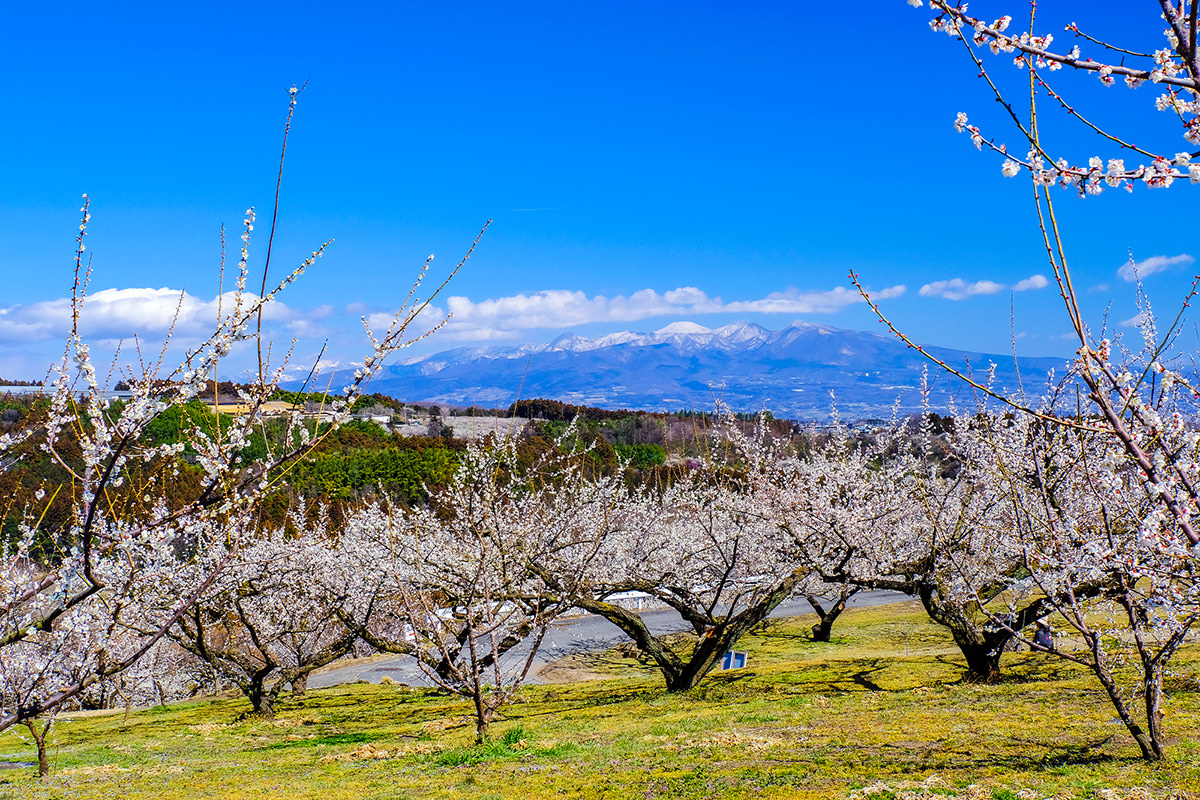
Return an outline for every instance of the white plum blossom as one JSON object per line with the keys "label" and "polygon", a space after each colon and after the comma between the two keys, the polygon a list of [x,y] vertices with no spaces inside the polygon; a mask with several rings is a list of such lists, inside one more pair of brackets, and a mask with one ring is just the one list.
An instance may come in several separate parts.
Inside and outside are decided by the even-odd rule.
{"label": "white plum blossom", "polygon": [[[985,47],[993,54],[1012,53],[1015,67],[1032,69],[1031,78],[1071,116],[1123,148],[1131,148],[1147,160],[1143,165],[1126,168],[1123,159],[1112,159],[1122,166],[1101,175],[1090,174],[1101,167],[1092,162],[1087,170],[1072,165],[1071,159],[1051,156],[1043,139],[1033,140],[1033,128],[1022,128],[1022,132],[1034,147],[1036,158],[1010,159],[1004,146],[984,137],[978,126],[967,124],[966,112],[960,112],[954,124],[957,132],[969,132],[972,144],[979,149],[987,148],[1007,158],[1001,172],[1010,177],[1018,174],[1009,160],[1028,170],[1038,185],[1072,187],[1083,196],[1101,193],[1107,186],[1131,191],[1138,182],[1152,188],[1167,188],[1176,178],[1191,177],[1188,163],[1130,145],[1121,136],[1099,129],[1045,82],[1040,73],[1056,71],[1066,67],[1095,74],[1105,86],[1114,86],[1119,75],[1130,89],[1150,81],[1168,89],[1154,99],[1157,110],[1173,110],[1183,126],[1183,136],[1190,144],[1200,144],[1200,79],[1195,73],[1200,67],[1194,59],[1180,57],[1177,45],[1179,38],[1173,26],[1165,31],[1170,47],[1161,47],[1144,56],[1147,48],[1112,48],[1127,55],[1121,62],[1105,61],[1106,52],[1098,52],[1094,58],[1085,58],[1078,43],[1065,52],[1054,51],[1054,35],[1028,33],[1006,34],[1013,18],[1005,14],[989,24],[983,19],[969,15],[966,4],[956,4],[943,0],[932,0],[930,6],[937,15],[931,22],[933,29],[966,40],[978,47]],[[1082,36],[1078,26],[1073,21],[1065,26],[1067,31]],[[978,67],[988,74],[983,61],[972,55]],[[998,91],[996,79],[989,78],[989,83]],[[1191,22],[1175,22],[1172,26],[1195,24]],[[1054,164],[1047,170],[1043,163]]]}

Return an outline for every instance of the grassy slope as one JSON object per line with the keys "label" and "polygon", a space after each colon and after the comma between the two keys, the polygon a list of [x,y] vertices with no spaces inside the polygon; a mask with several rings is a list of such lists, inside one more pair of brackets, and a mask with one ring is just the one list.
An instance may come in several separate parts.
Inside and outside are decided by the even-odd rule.
{"label": "grassy slope", "polygon": [[[469,748],[473,730],[465,703],[403,687],[355,685],[311,692],[307,698],[285,701],[275,722],[239,718],[249,707],[242,699],[211,700],[134,713],[60,719],[50,737],[54,773],[40,784],[31,768],[0,772],[0,797],[43,798],[125,797],[318,798],[484,798],[845,797],[952,797],[1011,800],[1025,787],[1041,798],[1139,797],[1128,788],[1144,787],[1156,795],[1200,798],[1200,648],[1192,644],[1176,661],[1177,678],[1168,704],[1169,758],[1159,765],[1145,765],[1092,679],[1064,661],[1028,653],[1005,656],[1006,681],[992,687],[961,684],[961,663],[948,636],[911,605],[849,611],[835,630],[840,640],[824,646],[800,637],[812,620],[774,622],[740,645],[751,653],[750,669],[710,676],[695,692],[669,696],[648,668],[613,654],[579,659],[560,668],[618,676],[605,680],[532,687],[493,729],[499,740],[484,748]],[[31,760],[33,748],[12,731],[0,736],[0,760]],[[907,791],[860,790],[879,781]]]}

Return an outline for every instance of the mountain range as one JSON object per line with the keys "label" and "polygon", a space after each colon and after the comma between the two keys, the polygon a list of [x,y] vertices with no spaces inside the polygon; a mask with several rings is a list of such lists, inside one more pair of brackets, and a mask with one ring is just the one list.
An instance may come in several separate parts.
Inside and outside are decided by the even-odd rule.
{"label": "mountain range", "polygon": [[[736,411],[771,410],[776,416],[806,420],[828,419],[834,402],[842,419],[887,417],[895,406],[904,414],[920,408],[921,371],[929,364],[931,406],[937,410],[974,403],[969,386],[936,367],[896,338],[799,321],[775,332],[749,322],[737,322],[713,330],[691,322],[676,322],[652,333],[619,332],[591,339],[567,333],[546,344],[457,348],[384,367],[370,384],[370,389],[412,402],[428,401],[455,406],[505,407],[518,398],[548,398],[579,405],[667,411],[712,409],[717,399]],[[1048,371],[1064,372],[1068,362],[1061,358],[1020,358],[931,347],[927,351],[953,366],[983,379],[990,363],[995,363],[994,385],[1001,391],[1015,391],[1022,381],[1036,395],[1044,386]],[[332,387],[349,383],[351,372],[334,373]]]}

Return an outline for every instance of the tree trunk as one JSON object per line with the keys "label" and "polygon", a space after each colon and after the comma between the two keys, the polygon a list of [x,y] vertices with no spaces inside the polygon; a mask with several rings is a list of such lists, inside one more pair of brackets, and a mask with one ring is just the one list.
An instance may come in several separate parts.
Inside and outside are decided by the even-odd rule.
{"label": "tree trunk", "polygon": [[475,706],[476,716],[476,731],[475,744],[480,745],[486,742],[488,735],[490,720],[494,711],[489,706],[481,691],[477,689],[472,698]]}
{"label": "tree trunk", "polygon": [[36,718],[28,718],[22,721],[30,732],[35,742],[38,756],[39,778],[43,778],[47,776],[50,770],[45,740],[47,734],[53,722],[53,719],[47,721],[39,732],[36,723]]}
{"label": "tree trunk", "polygon": [[1145,681],[1145,704],[1149,743],[1154,757],[1150,760],[1158,760],[1163,757],[1162,736],[1162,669],[1157,667],[1146,668]]}
{"label": "tree trunk", "polygon": [[999,664],[1003,646],[996,646],[986,642],[982,643],[971,642],[959,638],[956,634],[955,639],[967,663],[967,681],[974,683],[989,683],[997,681],[1000,676]]}
{"label": "tree trunk", "polygon": [[268,720],[273,720],[275,716],[274,707],[274,693],[270,692],[266,692],[258,695],[252,699],[255,713],[260,716]]}
{"label": "tree trunk", "polygon": [[283,681],[277,683],[275,687],[268,689],[266,685],[267,673],[252,676],[250,683],[243,687],[243,693],[251,702],[255,714],[269,720],[274,719],[274,702]]}
{"label": "tree trunk", "polygon": [[960,607],[949,604],[943,605],[935,595],[936,589],[931,585],[921,587],[919,595],[930,618],[949,629],[967,663],[966,681],[976,683],[989,683],[997,681],[1000,676],[1000,659],[1005,647],[1014,635],[1011,631],[1001,628],[986,628],[970,618],[967,611]]}
{"label": "tree trunk", "polygon": [[[693,688],[707,675],[725,652],[732,647],[745,632],[767,618],[771,611],[790,595],[804,573],[797,571],[775,585],[772,591],[752,606],[719,622],[712,618],[692,621],[700,636],[690,658],[685,661],[655,638],[637,613],[613,604],[587,597],[577,597],[572,600],[577,607],[607,619],[628,634],[642,651],[653,658],[663,675],[668,691],[681,691]],[[539,576],[554,586],[554,577],[540,571]],[[687,619],[688,615],[677,605],[676,609]],[[660,596],[659,599],[672,604],[668,598]],[[644,589],[636,584],[633,588]]]}
{"label": "tree trunk", "polygon": [[835,621],[845,609],[849,598],[858,592],[861,587],[850,588],[844,585],[833,605],[827,611],[823,606],[819,597],[812,594],[805,595],[806,599],[819,617],[819,623],[811,628],[813,641],[826,643],[830,642],[832,628]]}
{"label": "tree trunk", "polygon": [[306,696],[308,673],[305,672],[292,678],[291,683],[291,695],[294,697],[302,697]]}
{"label": "tree trunk", "polygon": [[718,634],[711,629],[697,644],[690,659],[674,669],[663,669],[667,689],[672,692],[688,690],[694,688],[714,668],[725,652],[736,643],[736,637]]}
{"label": "tree trunk", "polygon": [[[1092,654],[1091,667],[1105,689],[1122,722],[1138,745],[1144,759],[1148,761],[1157,761],[1162,759],[1163,753],[1160,740],[1155,737],[1153,728],[1149,735],[1134,718],[1124,701],[1121,691],[1110,670],[1102,648],[1100,635],[1093,632],[1086,632],[1085,636]],[[1150,703],[1148,699],[1147,706],[1148,711]]]}
{"label": "tree trunk", "polygon": [[821,616],[818,624],[811,627],[811,635],[814,642],[830,643],[831,637],[831,631],[836,615]]}

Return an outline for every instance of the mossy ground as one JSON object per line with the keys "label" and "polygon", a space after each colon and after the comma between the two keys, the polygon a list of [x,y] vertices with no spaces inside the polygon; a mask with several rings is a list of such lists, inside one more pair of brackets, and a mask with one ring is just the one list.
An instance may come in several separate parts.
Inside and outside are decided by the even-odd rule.
{"label": "mossy ground", "polygon": [[[493,725],[494,741],[475,748],[468,704],[427,691],[394,686],[355,685],[312,691],[305,698],[283,700],[274,722],[245,716],[249,705],[242,699],[206,700],[143,712],[61,718],[49,737],[53,774],[41,782],[31,767],[0,772],[0,797],[27,798],[359,798],[727,798],[962,797],[977,800],[1011,800],[1022,797],[1089,798],[1155,796],[1200,797],[1200,647],[1191,644],[1177,657],[1167,706],[1168,758],[1159,764],[1144,763],[1095,682],[1083,670],[1044,654],[1006,654],[1003,682],[987,686],[962,682],[963,665],[948,636],[910,604],[846,612],[829,645],[803,639],[811,619],[771,622],[738,645],[750,653],[750,668],[711,675],[694,691],[669,695],[651,668],[611,652],[555,666],[614,678],[533,687]],[[0,736],[0,760],[31,761],[33,749],[15,730]]]}

